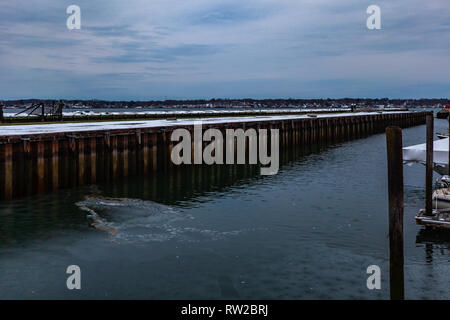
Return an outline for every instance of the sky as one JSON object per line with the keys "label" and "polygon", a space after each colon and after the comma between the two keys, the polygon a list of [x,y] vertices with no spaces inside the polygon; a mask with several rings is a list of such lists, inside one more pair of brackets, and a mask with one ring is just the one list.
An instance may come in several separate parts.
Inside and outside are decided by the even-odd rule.
{"label": "sky", "polygon": [[[75,99],[138,100],[233,98],[336,98],[349,97],[372,98],[448,98],[450,90],[450,6],[447,0],[171,0],[0,0],[0,99],[52,98]],[[369,30],[366,25],[367,9],[371,5],[378,5],[381,10],[381,30]],[[81,10],[81,29],[69,30],[65,24],[69,15],[65,12],[69,5],[78,5]]]}

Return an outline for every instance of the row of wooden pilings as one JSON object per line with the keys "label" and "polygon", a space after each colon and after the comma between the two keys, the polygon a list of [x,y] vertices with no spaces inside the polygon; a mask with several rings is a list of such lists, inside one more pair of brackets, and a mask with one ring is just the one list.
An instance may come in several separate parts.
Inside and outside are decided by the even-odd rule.
{"label": "row of wooden pilings", "polygon": [[[404,207],[403,155],[402,129],[397,126],[389,126],[386,130],[386,137],[388,176],[389,219],[389,251],[390,255],[389,259],[390,277],[390,296],[392,300],[402,300],[405,298],[404,277],[404,238],[403,229]],[[425,174],[425,216],[433,216],[432,200],[433,188],[432,184],[433,180],[433,168],[434,164],[433,160],[434,138],[434,116],[433,112],[426,112],[426,159],[425,163],[426,167]],[[450,124],[448,130],[450,134]],[[449,141],[449,151],[450,149],[450,139]],[[449,154],[449,164],[450,162],[450,152]],[[450,174],[450,165],[449,167],[449,176]]]}
{"label": "row of wooden pilings", "polygon": [[[133,129],[122,129],[40,134],[25,136],[0,136],[0,175],[3,179],[0,185],[0,198],[9,199],[87,184],[94,184],[102,182],[112,182],[118,178],[137,175],[149,175],[156,171],[172,171],[178,168],[170,161],[170,153],[175,143],[170,140],[172,131],[182,127],[193,133],[195,126],[172,122],[168,126]],[[363,115],[349,115],[341,116],[296,118],[279,120],[264,120],[227,123],[208,121],[202,125],[203,130],[217,128],[223,132],[227,129],[279,129],[281,150],[297,146],[326,145],[384,132],[385,128],[390,125],[409,127],[425,123],[425,112],[404,112],[402,113],[374,113]]]}

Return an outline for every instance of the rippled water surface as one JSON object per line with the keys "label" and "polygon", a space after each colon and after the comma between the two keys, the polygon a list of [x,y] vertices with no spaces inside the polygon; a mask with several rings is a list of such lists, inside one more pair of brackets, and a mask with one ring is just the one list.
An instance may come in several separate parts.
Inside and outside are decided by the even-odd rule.
{"label": "rippled water surface", "polygon": [[[303,155],[294,154],[284,155],[284,163],[276,176],[259,176],[259,168],[242,166],[186,170],[159,174],[149,178],[131,178],[109,185],[104,184],[61,191],[57,193],[0,203],[0,298],[155,298],[218,299],[222,298],[319,299],[388,299],[388,237],[385,135],[377,135],[339,144]],[[414,217],[424,202],[424,169],[421,165],[405,166],[405,275],[406,297],[417,299],[450,299],[450,234],[430,231],[415,224]],[[82,274],[82,290],[70,292],[66,287],[66,267],[73,264],[80,266]],[[366,268],[372,264],[380,265],[382,273],[382,289],[371,291],[366,288]],[[404,146],[424,142],[425,126],[404,129]],[[448,124],[443,120],[436,120],[436,131],[443,131]]]}

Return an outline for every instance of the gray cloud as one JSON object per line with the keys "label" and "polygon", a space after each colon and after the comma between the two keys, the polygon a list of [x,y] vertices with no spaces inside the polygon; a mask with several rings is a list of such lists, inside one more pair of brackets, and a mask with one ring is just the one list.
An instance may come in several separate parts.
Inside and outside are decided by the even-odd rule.
{"label": "gray cloud", "polygon": [[65,9],[72,1],[30,0],[0,1],[0,9],[3,14],[0,24],[0,67],[4,70],[0,77],[0,97],[86,96],[104,98],[139,98],[164,96],[181,98],[201,97],[207,93],[222,96],[277,96],[308,97],[344,95],[351,96],[375,96],[448,95],[450,64],[450,7],[445,0],[417,0],[376,0],[382,11],[382,30],[370,31],[366,29],[366,8],[374,1],[348,0],[338,2],[334,0],[194,0],[188,2],[179,0],[130,0],[126,2],[116,0],[80,1],[76,2],[82,9],[82,29],[70,31],[65,27],[66,14]]}

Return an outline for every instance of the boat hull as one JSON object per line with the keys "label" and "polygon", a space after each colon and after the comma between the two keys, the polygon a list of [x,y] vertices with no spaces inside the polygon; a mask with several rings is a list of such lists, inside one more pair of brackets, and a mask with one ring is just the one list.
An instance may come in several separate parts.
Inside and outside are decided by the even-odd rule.
{"label": "boat hull", "polygon": [[440,110],[438,113],[437,111],[436,118],[441,119],[446,119],[449,115],[449,111],[447,110]]}
{"label": "boat hull", "polygon": [[433,205],[433,209],[450,209],[450,189],[446,188],[442,188],[444,189],[438,189],[434,191],[432,197]]}

